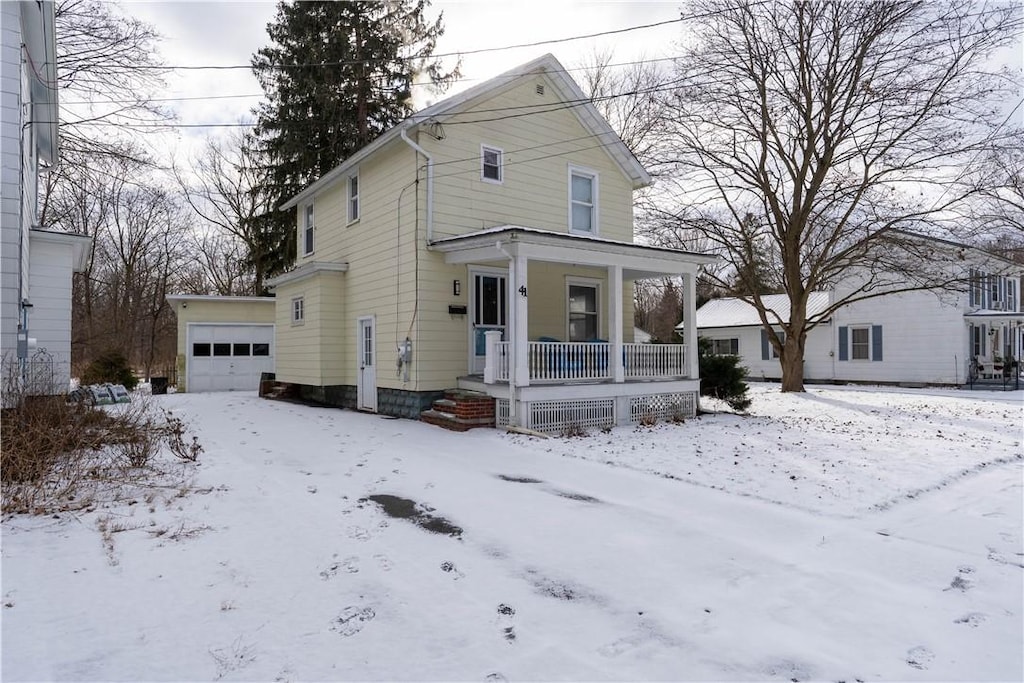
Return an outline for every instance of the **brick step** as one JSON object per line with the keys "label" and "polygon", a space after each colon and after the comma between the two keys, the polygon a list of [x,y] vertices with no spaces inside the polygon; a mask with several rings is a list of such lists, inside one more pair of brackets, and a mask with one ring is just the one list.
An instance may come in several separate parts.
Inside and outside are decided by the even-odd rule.
{"label": "brick step", "polygon": [[433,401],[432,408],[421,413],[420,419],[428,423],[457,431],[464,431],[476,427],[493,427],[495,423],[495,402],[493,398],[481,393],[454,389],[445,391],[444,398]]}

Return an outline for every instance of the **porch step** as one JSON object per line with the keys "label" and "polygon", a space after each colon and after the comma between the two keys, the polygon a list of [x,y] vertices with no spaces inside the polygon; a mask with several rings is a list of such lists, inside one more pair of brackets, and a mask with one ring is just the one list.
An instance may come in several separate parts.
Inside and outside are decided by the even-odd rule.
{"label": "porch step", "polygon": [[435,400],[431,408],[419,414],[422,421],[455,431],[464,431],[476,427],[495,427],[495,402],[493,398],[481,393],[456,389],[446,390],[444,398]]}

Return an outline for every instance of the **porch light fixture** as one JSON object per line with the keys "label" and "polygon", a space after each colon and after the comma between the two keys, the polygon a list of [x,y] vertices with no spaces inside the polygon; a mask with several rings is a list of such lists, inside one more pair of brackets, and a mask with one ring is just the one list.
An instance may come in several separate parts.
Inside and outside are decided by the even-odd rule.
{"label": "porch light fixture", "polygon": [[454,296],[461,296],[461,281],[456,278],[453,282],[453,287],[452,291]]}

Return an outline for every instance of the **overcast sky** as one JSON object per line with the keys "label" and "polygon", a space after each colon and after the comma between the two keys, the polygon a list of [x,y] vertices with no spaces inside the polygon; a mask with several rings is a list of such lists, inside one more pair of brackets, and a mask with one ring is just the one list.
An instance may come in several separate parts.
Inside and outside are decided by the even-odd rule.
{"label": "overcast sky", "polygon": [[[436,0],[428,11],[431,19],[443,10],[445,33],[437,45],[437,53],[449,53],[583,35],[676,19],[680,14],[677,0]],[[159,49],[166,65],[193,66],[248,64],[253,53],[268,42],[266,27],[275,14],[275,2],[125,2],[122,10],[153,25],[164,37]],[[550,51],[569,69],[597,50],[613,49],[615,61],[671,56],[680,31],[678,23],[616,35],[463,57],[462,79],[442,96],[447,96]],[[247,117],[260,98],[261,89],[249,70],[178,70],[168,76],[165,97],[201,98],[230,95],[256,95],[226,99],[192,99],[165,103],[178,113],[180,124],[232,123]],[[191,147],[195,140],[224,129],[182,128],[173,136],[153,141],[156,147]],[[417,101],[418,108],[430,102]]]}

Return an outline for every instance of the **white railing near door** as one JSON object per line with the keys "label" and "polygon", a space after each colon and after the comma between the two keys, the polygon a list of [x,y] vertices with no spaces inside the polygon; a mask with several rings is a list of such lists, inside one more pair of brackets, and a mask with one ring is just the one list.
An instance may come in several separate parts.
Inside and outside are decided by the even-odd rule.
{"label": "white railing near door", "polygon": [[[604,342],[540,342],[530,341],[527,348],[527,363],[530,381],[539,383],[600,381],[612,379],[611,356],[611,344]],[[631,343],[622,345],[624,379],[673,379],[687,377],[686,344],[635,344]],[[487,345],[485,383],[508,382],[512,364],[510,341],[495,341]]]}

